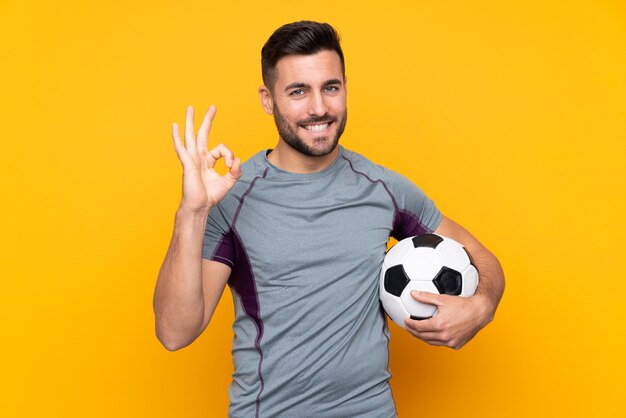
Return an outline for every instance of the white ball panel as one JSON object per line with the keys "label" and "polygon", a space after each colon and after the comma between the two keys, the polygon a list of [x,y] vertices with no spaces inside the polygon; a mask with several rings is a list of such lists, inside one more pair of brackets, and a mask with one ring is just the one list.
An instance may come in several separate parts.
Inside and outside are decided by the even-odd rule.
{"label": "white ball panel", "polygon": [[402,261],[404,269],[408,277],[413,280],[425,280],[429,281],[436,276],[443,266],[440,258],[435,250],[431,248],[415,248],[406,254]]}
{"label": "white ball panel", "polygon": [[439,293],[433,282],[429,281],[411,280],[404,290],[400,297],[401,301],[409,315],[421,317],[429,317],[435,314],[436,308],[434,305],[426,304],[415,300],[410,293],[412,290],[425,291],[437,294]]}
{"label": "white ball panel", "polygon": [[392,248],[389,249],[385,256],[383,265],[385,269],[401,263],[406,253],[412,251],[413,247],[412,239],[404,239],[395,244]]}
{"label": "white ball panel", "polygon": [[470,264],[462,273],[463,279],[463,283],[461,296],[469,296],[474,295],[477,288],[478,284],[479,277],[478,272],[474,266]]}
{"label": "white ball panel", "polygon": [[400,299],[400,298],[385,292],[383,292],[380,299],[383,305],[385,311],[394,322],[403,328],[405,328],[404,320],[410,316],[406,309],[404,307]]}
{"label": "white ball panel", "polygon": [[435,248],[441,258],[444,266],[449,267],[457,271],[461,272],[467,268],[470,264],[470,260],[462,245],[452,239],[446,238]]}

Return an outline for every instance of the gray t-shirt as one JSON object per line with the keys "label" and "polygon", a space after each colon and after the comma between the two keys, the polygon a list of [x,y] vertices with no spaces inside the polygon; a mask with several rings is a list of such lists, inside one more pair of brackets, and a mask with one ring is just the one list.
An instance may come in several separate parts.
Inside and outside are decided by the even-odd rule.
{"label": "gray t-shirt", "polygon": [[441,219],[441,214],[430,199],[408,179],[340,146],[340,152],[336,160],[324,170],[310,174],[296,174],[282,170],[268,162],[265,151],[258,152],[242,166],[243,175],[230,192],[209,214],[202,257],[226,264],[233,269],[228,284],[231,289],[235,306],[234,337],[232,348],[234,371],[229,389],[230,402],[229,417],[396,417],[396,411],[389,383],[389,332],[378,297],[378,279],[389,236],[399,239],[435,230]]}

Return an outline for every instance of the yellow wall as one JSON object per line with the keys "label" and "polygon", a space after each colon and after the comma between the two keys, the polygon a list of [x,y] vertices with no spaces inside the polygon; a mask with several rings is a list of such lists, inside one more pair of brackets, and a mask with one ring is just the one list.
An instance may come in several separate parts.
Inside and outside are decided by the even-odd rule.
{"label": "yellow wall", "polygon": [[229,377],[232,309],[231,296],[224,297],[211,326],[192,346],[172,354],[159,345],[153,330],[152,296],[157,273],[169,241],[180,193],[181,169],[169,138],[172,121],[183,122],[186,105],[194,105],[201,114],[213,102],[219,109],[210,141],[224,141],[243,159],[277,142],[273,121],[261,109],[256,92],[260,79],[260,47],[279,25],[304,18],[331,22],[341,31],[347,61],[350,117],[342,144],[410,177],[434,199],[442,211],[468,228],[498,255],[506,271],[507,290],[494,322],[460,351],[427,346],[392,324],[392,383],[400,416],[535,417],[625,417],[626,263],[623,255],[626,164],[626,10],[624,1],[523,1],[311,2],[275,1],[260,5],[237,2],[190,1],[182,3],[153,1],[41,2],[4,0],[0,2],[0,138],[1,209],[0,294],[1,341],[0,417],[191,417],[226,416]]}

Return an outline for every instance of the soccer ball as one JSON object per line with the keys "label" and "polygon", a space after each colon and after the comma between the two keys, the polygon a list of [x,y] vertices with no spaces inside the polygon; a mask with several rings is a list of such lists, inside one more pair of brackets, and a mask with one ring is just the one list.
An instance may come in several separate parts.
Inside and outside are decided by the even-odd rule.
{"label": "soccer ball", "polygon": [[478,272],[468,251],[459,243],[449,238],[434,234],[423,234],[401,240],[389,250],[385,256],[381,270],[379,292],[381,301],[385,310],[394,322],[405,328],[404,320],[408,317],[418,320],[427,319],[433,316],[436,312],[436,306],[416,301],[410,294],[411,290],[416,290],[442,294],[462,296],[470,296],[474,294],[478,284]]}

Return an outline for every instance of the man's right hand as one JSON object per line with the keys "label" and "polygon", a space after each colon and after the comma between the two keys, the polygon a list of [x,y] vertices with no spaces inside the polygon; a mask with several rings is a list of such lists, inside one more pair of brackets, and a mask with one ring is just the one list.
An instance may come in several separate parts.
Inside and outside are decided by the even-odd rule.
{"label": "man's right hand", "polygon": [[[234,185],[241,176],[240,159],[234,157],[233,153],[225,145],[219,144],[208,152],[208,138],[213,120],[217,109],[212,105],[207,112],[198,131],[197,139],[194,134],[194,107],[188,106],[186,115],[185,140],[184,146],[181,140],[178,123],[174,123],[172,130],[175,150],[183,167],[183,193],[180,208],[193,211],[201,211],[209,209],[220,201]],[[229,170],[224,176],[220,176],[214,169],[216,162],[223,157]]]}

